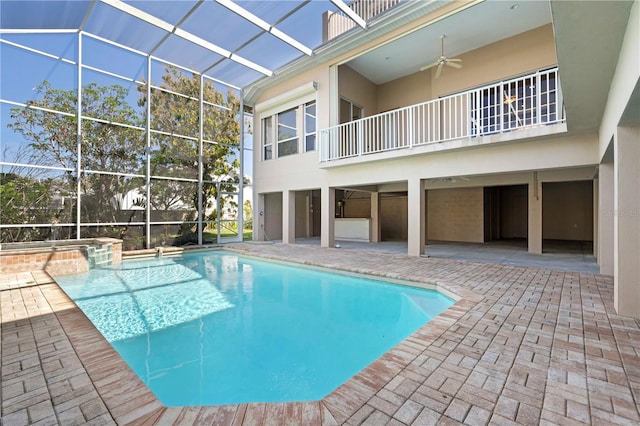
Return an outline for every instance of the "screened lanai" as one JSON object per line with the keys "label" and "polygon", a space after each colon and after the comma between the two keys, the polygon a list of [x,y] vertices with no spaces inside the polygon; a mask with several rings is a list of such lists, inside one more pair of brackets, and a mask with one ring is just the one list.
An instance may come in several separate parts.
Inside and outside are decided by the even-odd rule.
{"label": "screened lanai", "polygon": [[[357,13],[339,0],[269,1],[193,0],[175,1],[121,1],[117,0],[21,1],[0,1],[0,242],[11,242],[108,237],[123,238],[125,250],[166,245],[183,245],[250,238],[252,215],[252,108],[243,104],[243,89],[301,56],[312,55],[313,50],[329,39],[323,32],[323,15],[341,19],[342,32],[365,23]],[[395,0],[369,3],[399,3]]]}

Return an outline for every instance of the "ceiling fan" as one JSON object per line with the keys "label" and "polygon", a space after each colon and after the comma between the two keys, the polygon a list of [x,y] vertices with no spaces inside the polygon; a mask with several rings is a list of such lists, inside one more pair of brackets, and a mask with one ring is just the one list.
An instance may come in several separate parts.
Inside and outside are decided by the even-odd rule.
{"label": "ceiling fan", "polygon": [[441,35],[441,55],[435,58],[435,62],[421,68],[420,71],[423,71],[433,67],[437,67],[436,71],[435,78],[439,77],[445,65],[458,69],[462,68],[462,65],[457,62],[462,62],[462,59],[456,58],[449,58],[445,55],[444,44],[445,35]]}

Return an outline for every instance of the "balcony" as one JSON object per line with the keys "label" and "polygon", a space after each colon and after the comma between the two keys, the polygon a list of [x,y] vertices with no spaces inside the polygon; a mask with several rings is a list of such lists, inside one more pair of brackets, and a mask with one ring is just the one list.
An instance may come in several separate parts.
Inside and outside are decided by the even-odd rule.
{"label": "balcony", "polygon": [[[320,161],[326,165],[333,161],[366,156],[385,152],[406,150],[451,141],[475,141],[482,144],[483,137],[511,133],[506,139],[515,139],[566,130],[550,129],[551,125],[565,123],[564,111],[557,68],[554,68],[445,97],[371,116],[318,131]],[[548,132],[521,132],[528,129],[541,129],[546,127]],[[408,151],[396,155],[411,155]]]}

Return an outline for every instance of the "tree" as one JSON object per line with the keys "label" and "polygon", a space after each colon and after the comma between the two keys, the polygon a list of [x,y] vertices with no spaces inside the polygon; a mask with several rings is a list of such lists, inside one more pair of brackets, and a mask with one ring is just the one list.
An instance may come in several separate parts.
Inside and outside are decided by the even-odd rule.
{"label": "tree", "polygon": [[[91,120],[83,120],[81,132],[81,167],[86,170],[114,172],[135,172],[141,168],[144,150],[144,133],[130,126],[142,127],[145,119],[131,106],[127,103],[128,89],[118,85],[103,86],[92,83],[82,87],[82,115],[126,125],[122,126]],[[14,121],[7,126],[25,138],[31,151],[38,160],[32,163],[73,169],[65,173],[58,185],[70,192],[76,192],[78,155],[77,118],[75,113],[77,102],[77,91],[56,89],[46,81],[36,87],[37,99],[30,101],[26,108],[12,108],[11,115]],[[84,173],[80,179],[82,218],[83,222],[105,223],[122,221],[118,206],[114,199],[116,195],[127,191],[138,183],[115,175],[95,173]],[[118,231],[114,229],[102,229],[106,235],[118,236]],[[69,115],[49,111],[69,112]]]}
{"label": "tree", "polygon": [[[207,102],[202,120],[204,138],[213,143],[204,143],[202,155],[204,185],[201,205],[198,201],[198,183],[178,178],[199,179],[199,164],[200,104],[197,100],[200,93],[200,80],[198,76],[187,77],[169,65],[160,85],[164,90],[153,89],[150,107],[151,129],[160,131],[151,133],[150,174],[174,179],[153,179],[148,200],[145,179],[118,175],[124,173],[147,175],[146,134],[144,130],[147,117],[128,103],[129,90],[119,85],[103,86],[93,83],[82,86],[82,116],[96,119],[82,119],[80,154],[78,150],[77,91],[55,89],[46,80],[36,87],[36,98],[25,107],[10,110],[13,121],[7,126],[25,139],[29,152],[28,164],[54,166],[68,169],[58,176],[37,181],[39,185],[49,184],[49,188],[61,191],[75,199],[79,177],[81,218],[75,217],[75,209],[70,209],[71,217],[65,218],[66,222],[100,223],[93,235],[121,237],[128,228],[110,225],[115,222],[130,222],[137,210],[124,211],[132,201],[124,202],[137,193],[134,204],[139,207],[149,206],[168,220],[194,220],[199,210],[205,215],[220,192],[235,191],[238,185],[240,102],[234,92],[222,93],[208,81],[202,89]],[[17,187],[25,188],[31,181],[12,176],[4,179],[2,191],[2,209],[9,202],[15,207]],[[43,188],[33,183],[34,193],[28,194],[43,205]],[[139,86],[139,107],[147,107],[146,85]],[[26,216],[28,208],[21,213],[25,221],[36,220],[49,223],[44,216],[38,219]],[[77,176],[78,154],[83,174]],[[18,214],[7,205],[7,214]],[[220,208],[230,201],[222,197]]]}
{"label": "tree", "polygon": [[[204,142],[202,155],[203,163],[203,180],[202,205],[198,205],[198,196],[197,185],[172,185],[169,181],[157,182],[151,190],[152,203],[169,198],[171,191],[178,191],[183,203],[194,207],[195,215],[200,210],[204,214],[213,207],[213,202],[218,196],[218,191],[227,192],[237,191],[239,180],[239,167],[240,101],[231,89],[225,94],[215,88],[209,81],[205,80],[203,91],[203,99],[207,101],[202,118],[203,137],[215,143]],[[200,125],[200,106],[197,100],[200,95],[200,78],[196,75],[189,77],[183,74],[175,67],[168,66],[159,86],[164,90],[153,89],[151,97],[151,127],[169,134],[155,134],[152,140],[151,174],[178,177],[198,179],[198,140],[181,137],[199,135]],[[138,88],[142,94],[139,105],[146,106],[146,87],[142,86]],[[230,198],[221,197],[220,204],[216,209],[223,209],[225,204],[230,203]]]}
{"label": "tree", "polygon": [[[7,224],[51,223],[54,215],[48,208],[51,202],[50,182],[41,182],[29,177],[23,177],[13,173],[0,173],[0,200],[2,200],[2,207],[0,211],[0,223]],[[7,242],[29,241],[40,235],[45,238],[38,228],[14,228],[2,227],[0,233],[0,241]],[[43,232],[48,233],[48,229]]]}

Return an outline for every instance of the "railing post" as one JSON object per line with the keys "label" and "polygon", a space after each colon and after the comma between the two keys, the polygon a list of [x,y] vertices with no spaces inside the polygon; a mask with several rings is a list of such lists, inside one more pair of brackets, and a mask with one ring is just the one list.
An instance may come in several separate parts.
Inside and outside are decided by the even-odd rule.
{"label": "railing post", "polygon": [[554,72],[554,77],[556,94],[555,99],[556,97],[556,117],[555,121],[560,122],[564,121],[565,115],[564,107],[564,103],[561,88],[560,81],[558,77],[558,73],[557,68]]}
{"label": "railing post", "polygon": [[465,113],[467,124],[466,122],[467,127],[466,132],[466,137],[469,138],[471,137],[471,127],[472,123],[471,122],[472,118],[471,113],[471,102],[472,98],[470,94],[470,92],[467,92],[465,96],[465,105],[466,109]]}
{"label": "railing post", "polygon": [[358,157],[359,155],[360,157],[363,153],[363,120],[360,120],[356,122],[357,136]]}
{"label": "railing post", "polygon": [[412,148],[414,144],[415,134],[415,114],[416,108],[415,106],[406,110],[409,116],[408,119],[409,132],[408,134],[409,146],[410,150]]}
{"label": "railing post", "polygon": [[[542,98],[542,79],[539,70],[536,74],[536,88],[537,86],[536,95],[536,117],[534,121],[535,124],[538,125],[542,123],[542,104],[541,106]],[[547,102],[549,102],[549,94],[547,94]],[[549,81],[547,78],[547,86],[548,86]],[[547,92],[550,88],[547,87]]]}
{"label": "railing post", "polygon": [[499,132],[503,132],[504,130],[504,103],[503,99],[504,93],[504,85],[502,81],[500,84],[500,89],[499,93],[497,97],[497,101],[499,102],[500,110],[500,115],[499,119],[500,127]]}

